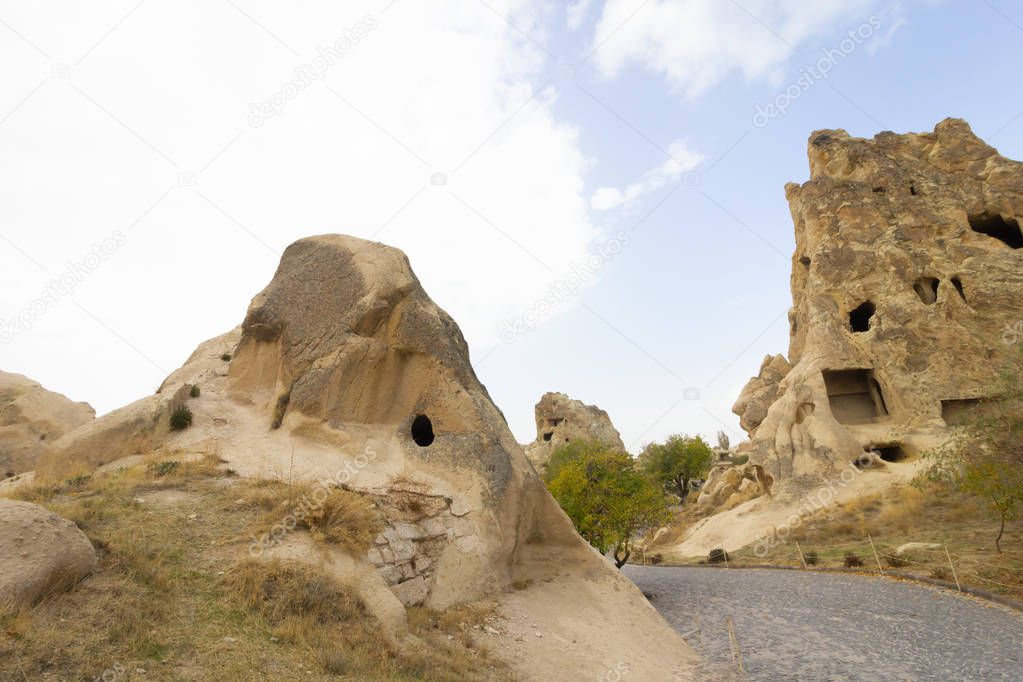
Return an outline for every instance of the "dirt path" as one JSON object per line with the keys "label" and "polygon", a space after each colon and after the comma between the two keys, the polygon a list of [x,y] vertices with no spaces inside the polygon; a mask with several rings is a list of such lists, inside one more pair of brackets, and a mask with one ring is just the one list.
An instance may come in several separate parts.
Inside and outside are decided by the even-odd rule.
{"label": "dirt path", "polygon": [[1023,617],[1009,609],[922,585],[855,575],[815,573],[782,570],[651,567],[629,566],[624,571],[645,593],[652,594],[651,603],[710,664],[732,662],[725,618],[732,617],[749,680],[1023,680]]}

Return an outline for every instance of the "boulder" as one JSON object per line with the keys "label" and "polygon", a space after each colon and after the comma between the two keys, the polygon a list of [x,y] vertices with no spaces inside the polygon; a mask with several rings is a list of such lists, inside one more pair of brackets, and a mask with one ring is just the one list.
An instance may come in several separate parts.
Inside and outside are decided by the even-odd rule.
{"label": "boulder", "polygon": [[535,441],[525,446],[526,456],[534,466],[541,470],[557,446],[575,440],[586,440],[602,442],[624,452],[625,446],[618,431],[614,427],[607,412],[594,405],[588,405],[578,400],[572,399],[564,393],[548,392],[541,397],[534,410],[537,432]]}
{"label": "boulder", "polygon": [[86,403],[72,401],[61,394],[49,391],[36,382],[21,375],[0,371],[0,479],[34,469],[36,460],[63,434],[94,419],[96,412]]}
{"label": "boulder", "polygon": [[51,593],[71,586],[93,571],[98,565],[95,551],[85,534],[73,523],[35,504],[0,498],[0,605],[15,608],[31,604]]}

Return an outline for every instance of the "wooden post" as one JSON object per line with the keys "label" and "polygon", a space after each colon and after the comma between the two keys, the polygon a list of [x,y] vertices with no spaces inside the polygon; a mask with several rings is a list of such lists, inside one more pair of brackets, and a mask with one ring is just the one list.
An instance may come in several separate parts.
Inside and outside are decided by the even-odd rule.
{"label": "wooden post", "polygon": [[800,547],[798,541],[795,541],[795,545],[803,566],[804,570],[808,570],[808,566],[805,559]]}
{"label": "wooden post", "polygon": [[722,545],[722,551],[725,564],[726,565],[726,569],[729,568],[728,554]]}
{"label": "wooden post", "polygon": [[954,579],[956,584],[957,590],[961,592],[961,587],[953,561],[948,550],[947,545],[943,544],[944,549],[945,553],[950,565]]}
{"label": "wooden post", "polygon": [[734,627],[731,617],[726,617],[726,626],[729,636],[733,662],[737,667],[738,673],[744,673],[744,666],[742,657]]}
{"label": "wooden post", "polygon": [[882,576],[886,574],[885,573],[877,552],[871,537],[868,532],[868,541],[869,541],[877,563],[880,572]]}

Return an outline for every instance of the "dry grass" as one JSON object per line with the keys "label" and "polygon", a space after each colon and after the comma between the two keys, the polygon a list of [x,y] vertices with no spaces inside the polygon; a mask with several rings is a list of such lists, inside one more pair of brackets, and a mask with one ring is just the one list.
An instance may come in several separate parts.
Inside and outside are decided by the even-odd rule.
{"label": "dry grass", "polygon": [[[246,555],[252,529],[290,497],[277,484],[259,485],[227,479],[214,457],[191,462],[173,453],[117,473],[23,489],[18,494],[77,522],[99,550],[101,570],[68,592],[56,592],[31,608],[0,610],[0,679],[94,679],[109,671],[128,671],[122,679],[136,679],[135,669],[145,669],[145,680],[205,680],[262,679],[287,680],[460,680],[507,679],[507,672],[480,650],[467,631],[476,616],[457,610],[424,617],[421,610],[412,610],[412,628],[420,643],[397,650],[385,641],[380,628],[354,595],[314,569],[291,565],[236,560]],[[346,495],[334,498],[310,525],[328,541],[361,544],[372,527],[367,512]],[[342,530],[346,518],[356,523],[356,530]]]}
{"label": "dry grass", "polygon": [[264,481],[246,486],[241,497],[264,512],[252,530],[254,535],[271,539],[290,528],[307,529],[315,539],[326,544],[336,544],[355,552],[362,552],[369,548],[383,527],[383,519],[368,498],[350,491],[313,484],[290,485],[275,481]]}
{"label": "dry grass", "polygon": [[[1003,542],[1004,554],[999,555],[994,547],[997,525],[982,503],[972,497],[937,487],[903,485],[826,509],[792,530],[788,541],[776,545],[764,556],[758,556],[753,545],[729,554],[733,566],[761,564],[802,566],[797,541],[804,558],[812,553],[817,559],[817,568],[836,568],[845,566],[845,556],[851,552],[864,561],[862,571],[877,572],[877,563],[868,538],[872,539],[883,567],[903,573],[952,581],[953,576],[944,547],[948,548],[962,584],[997,592],[1023,599],[1023,525],[1018,521],[1008,524]],[[935,550],[922,550],[903,556],[895,554],[897,547],[910,542],[934,543],[943,547]],[[663,553],[667,562],[687,563],[671,557],[664,549],[648,550]]]}

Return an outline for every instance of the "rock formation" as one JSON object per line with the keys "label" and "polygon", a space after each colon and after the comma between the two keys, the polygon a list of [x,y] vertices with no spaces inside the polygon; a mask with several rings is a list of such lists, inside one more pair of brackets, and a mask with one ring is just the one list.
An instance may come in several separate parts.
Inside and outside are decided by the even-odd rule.
{"label": "rock formation", "polygon": [[0,498],[0,607],[11,608],[28,605],[52,592],[72,585],[93,571],[97,565],[96,554],[90,542],[74,523],[34,504]]}
{"label": "rock formation", "polygon": [[[120,457],[161,452],[214,454],[242,477],[278,478],[346,488],[371,500],[385,525],[366,555],[355,555],[338,546],[316,548],[300,530],[279,539],[263,538],[240,551],[259,557],[282,557],[326,565],[333,575],[344,576],[392,636],[400,637],[405,605],[423,604],[436,609],[485,597],[500,600],[506,618],[545,623],[547,606],[561,594],[572,595],[573,617],[550,622],[547,639],[533,641],[529,654],[561,661],[564,641],[576,641],[578,665],[596,675],[604,659],[636,661],[637,675],[659,680],[688,665],[691,655],[633,585],[583,541],[543,485],[471,367],[468,348],[455,322],[426,295],[403,253],[381,244],[336,235],[305,238],[287,247],[271,283],[253,299],[240,328],[201,344],[184,366],[170,375],[156,394],[107,415],[61,438],[38,473],[51,476],[81,468],[90,471]],[[654,638],[672,640],[671,653],[641,661],[633,654]],[[170,430],[169,414],[185,402],[192,412],[191,428]],[[192,385],[202,388],[198,397],[189,398]],[[511,584],[534,587],[508,591]]]}
{"label": "rock formation", "polygon": [[61,435],[93,419],[96,412],[86,403],[74,402],[62,395],[47,390],[37,383],[21,375],[0,371],[0,479],[33,469],[37,458]]}
{"label": "rock formation", "polygon": [[806,475],[819,476],[855,462],[867,451],[874,451],[887,463],[910,459],[943,440],[959,415],[998,390],[1000,372],[1012,365],[1014,347],[1002,338],[1023,320],[1023,242],[1019,221],[1023,216],[1023,164],[1006,159],[974,135],[964,120],[948,119],[926,134],[881,133],[872,140],[853,138],[840,129],[815,132],[809,140],[810,180],[802,185],[790,184],[785,188],[795,225],[796,249],[792,261],[789,363],[778,356],[765,362],[760,375],[748,384],[735,407],[751,437],[753,460],[763,463],[780,481]]}
{"label": "rock formation", "polygon": [[578,400],[573,400],[563,393],[549,392],[544,394],[534,409],[537,431],[536,441],[525,446],[526,456],[538,470],[544,466],[556,447],[572,440],[590,440],[604,442],[624,452],[625,448],[619,433],[614,427],[607,412],[593,405],[587,405]]}
{"label": "rock formation", "polygon": [[1003,157],[977,137],[963,120],[947,119],[931,133],[901,135],[884,131],[871,140],[852,137],[840,129],[814,132],[809,141],[810,181],[785,186],[797,237],[791,277],[790,339],[788,357],[768,356],[733,407],[751,440],[738,448],[774,478],[774,498],[761,496],[702,521],[675,550],[686,556],[701,555],[716,545],[735,550],[790,525],[825,498],[829,504],[871,493],[914,476],[923,464],[919,454],[948,440],[952,427],[982,399],[998,396],[1004,371],[1018,372],[1018,345],[1023,329],[1023,164]]}

